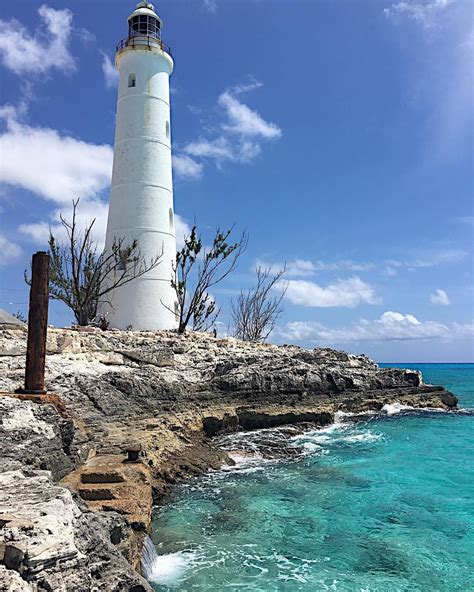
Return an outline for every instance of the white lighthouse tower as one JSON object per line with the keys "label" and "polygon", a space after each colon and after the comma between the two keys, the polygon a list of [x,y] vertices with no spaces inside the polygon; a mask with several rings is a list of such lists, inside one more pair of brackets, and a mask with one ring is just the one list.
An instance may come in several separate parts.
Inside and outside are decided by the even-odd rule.
{"label": "white lighthouse tower", "polygon": [[111,294],[108,303],[102,305],[101,311],[106,313],[111,327],[123,329],[131,326],[135,329],[149,330],[176,328],[175,295],[170,282],[176,254],[172,175],[169,78],[174,66],[168,47],[161,40],[162,22],[151,3],[142,1],[128,19],[128,37],[118,44],[115,61],[119,76],[113,170],[106,238],[106,251],[118,240],[123,239],[125,245],[137,240],[140,253],[148,262],[162,254],[159,265],[145,274],[114,290]]}

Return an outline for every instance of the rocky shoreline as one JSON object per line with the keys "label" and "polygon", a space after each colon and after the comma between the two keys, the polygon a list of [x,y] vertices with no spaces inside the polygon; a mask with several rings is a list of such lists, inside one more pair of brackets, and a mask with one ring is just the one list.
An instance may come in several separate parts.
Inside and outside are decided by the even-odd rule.
{"label": "rocky shoreline", "polygon": [[[62,329],[48,330],[47,385],[49,396],[27,401],[11,393],[22,383],[27,335],[20,329],[0,329],[0,391],[2,455],[0,529],[0,590],[144,591],[152,589],[139,573],[141,546],[150,525],[152,506],[161,502],[172,484],[232,461],[225,450],[213,444],[213,437],[237,431],[300,424],[319,426],[332,423],[336,412],[380,411],[384,405],[397,403],[417,408],[436,407],[448,410],[457,407],[457,398],[442,387],[425,385],[418,371],[380,368],[368,358],[327,349],[306,350],[295,346],[252,345],[230,338],[220,340],[202,332],[180,336],[173,332],[84,332]],[[140,463],[124,463],[126,449],[140,447]]]}

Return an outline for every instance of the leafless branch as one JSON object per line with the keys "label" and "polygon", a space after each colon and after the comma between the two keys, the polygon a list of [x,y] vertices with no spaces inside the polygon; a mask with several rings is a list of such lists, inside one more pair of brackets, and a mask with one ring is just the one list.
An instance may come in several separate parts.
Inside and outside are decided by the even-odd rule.
{"label": "leafless branch", "polygon": [[[246,341],[259,342],[264,342],[273,330],[278,319],[283,312],[282,301],[288,286],[282,282],[282,278],[286,271],[286,267],[271,276],[270,270],[259,267],[256,270],[257,279],[256,286],[246,291],[241,291],[237,299],[232,301],[231,308],[231,314],[234,328],[233,332],[234,336]],[[280,287],[280,292],[274,296],[271,292]]]}
{"label": "leafless branch", "polygon": [[204,247],[201,236],[197,232],[196,226],[193,226],[190,235],[186,237],[184,246],[177,254],[172,283],[176,295],[179,320],[178,331],[183,334],[192,320],[194,330],[204,330],[210,328],[217,318],[220,309],[208,291],[213,287],[221,282],[234,270],[240,257],[246,249],[248,242],[247,232],[243,233],[238,241],[230,244],[228,240],[234,227],[225,232],[217,229],[212,245],[208,248]]}
{"label": "leafless branch", "polygon": [[73,201],[73,208],[71,221],[66,220],[61,213],[60,217],[61,223],[66,230],[67,242],[58,242],[50,229],[49,245],[50,263],[50,298],[64,302],[73,312],[78,325],[88,325],[96,318],[99,301],[106,302],[112,291],[151,271],[160,263],[162,253],[147,261],[140,251],[136,240],[126,245],[124,238],[118,238],[107,251],[100,253],[91,233],[96,219],[87,226],[83,233],[78,230],[77,215],[79,199]]}

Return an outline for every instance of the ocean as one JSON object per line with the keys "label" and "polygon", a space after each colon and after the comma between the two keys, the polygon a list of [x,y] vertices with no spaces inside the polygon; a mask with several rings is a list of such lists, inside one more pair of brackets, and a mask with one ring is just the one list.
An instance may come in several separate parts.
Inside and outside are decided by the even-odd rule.
{"label": "ocean", "polygon": [[[223,446],[239,448],[245,438],[257,454],[241,457],[235,467],[209,473],[176,488],[170,501],[155,512],[153,546],[149,540],[146,574],[155,591],[213,591],[232,590],[258,592],[302,591],[373,592],[474,592],[474,364],[398,364],[421,370],[427,383],[442,384],[458,396],[463,410],[452,414],[436,411],[410,412],[396,406],[388,406],[386,416],[372,416],[358,422],[341,414],[334,425],[313,432],[281,434],[276,430],[244,435],[239,434],[223,439]],[[258,437],[277,443],[280,437],[300,454],[287,459],[266,460],[258,456]]]}

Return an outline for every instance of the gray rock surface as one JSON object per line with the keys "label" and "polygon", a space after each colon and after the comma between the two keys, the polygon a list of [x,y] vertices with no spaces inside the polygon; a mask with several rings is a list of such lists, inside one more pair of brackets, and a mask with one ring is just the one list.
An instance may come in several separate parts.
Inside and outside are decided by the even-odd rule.
{"label": "gray rock surface", "polygon": [[72,420],[62,418],[56,409],[50,405],[39,405],[29,401],[22,401],[4,396],[0,401],[0,442],[2,442],[2,456],[0,460],[0,471],[33,468],[51,471],[53,478],[58,480],[72,470],[73,462],[69,454],[69,448],[74,436],[74,428]]}

